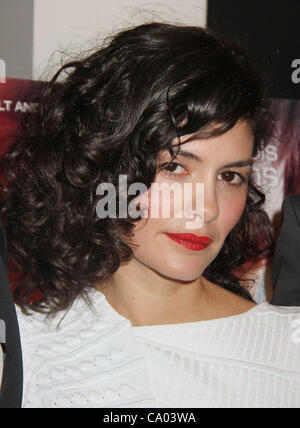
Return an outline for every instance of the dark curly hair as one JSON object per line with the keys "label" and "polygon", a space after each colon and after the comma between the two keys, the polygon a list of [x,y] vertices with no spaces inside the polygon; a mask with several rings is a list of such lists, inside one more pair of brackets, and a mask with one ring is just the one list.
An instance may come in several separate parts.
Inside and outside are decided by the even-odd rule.
{"label": "dark curly hair", "polygon": [[[129,183],[142,182],[149,188],[155,178],[158,154],[165,149],[175,156],[171,141],[184,135],[196,133],[199,138],[220,135],[230,129],[241,119],[251,123],[255,138],[254,154],[263,147],[263,142],[270,131],[270,121],[260,78],[250,64],[243,48],[202,28],[158,23],[150,23],[119,32],[107,45],[82,59],[77,59],[62,66],[51,81],[44,83],[38,111],[25,117],[18,136],[1,163],[9,182],[2,192],[1,213],[7,228],[10,258],[14,267],[22,273],[14,289],[15,302],[27,313],[29,309],[50,314],[67,307],[80,295],[87,296],[87,290],[100,280],[108,279],[124,261],[129,261],[134,252],[129,244],[135,222],[127,218],[99,218],[96,214],[96,205],[99,199],[96,194],[97,185],[102,182],[113,183],[118,189],[118,176],[126,173]],[[265,197],[250,177],[246,207],[240,220],[228,236],[220,253],[204,273],[205,278],[251,300],[251,295],[234,274],[234,269],[250,259],[264,254],[272,248],[272,237],[268,217],[261,208]]]}

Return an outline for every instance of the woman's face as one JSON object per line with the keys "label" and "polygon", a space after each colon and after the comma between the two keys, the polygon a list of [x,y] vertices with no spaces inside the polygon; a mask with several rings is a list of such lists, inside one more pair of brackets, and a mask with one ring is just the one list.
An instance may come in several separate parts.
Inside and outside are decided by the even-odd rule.
{"label": "woman's face", "polygon": [[[245,122],[238,122],[233,128],[223,135],[204,140],[192,140],[181,145],[180,152],[170,165],[161,166],[170,162],[171,157],[168,151],[162,152],[157,162],[158,170],[155,180],[156,186],[164,183],[166,189],[175,182],[187,197],[177,201],[172,192],[170,194],[170,218],[157,217],[157,209],[161,209],[166,200],[162,193],[154,198],[153,184],[147,192],[138,198],[148,217],[137,222],[134,231],[135,237],[133,242],[139,246],[134,249],[134,256],[137,261],[167,277],[179,280],[190,281],[197,279],[218,254],[222,247],[226,237],[239,220],[243,212],[247,196],[247,181],[250,173],[254,141],[251,126]],[[211,239],[210,244],[195,243],[195,239],[191,234],[197,237],[206,237]],[[204,204],[198,204],[202,186],[197,188],[196,183],[203,183]],[[184,187],[185,183],[191,183],[185,187],[194,190],[184,193]],[[178,218],[179,208],[182,208],[182,216]],[[183,143],[189,136],[180,138]],[[190,234],[188,235],[173,235],[175,234]],[[174,141],[174,146],[179,143]]]}

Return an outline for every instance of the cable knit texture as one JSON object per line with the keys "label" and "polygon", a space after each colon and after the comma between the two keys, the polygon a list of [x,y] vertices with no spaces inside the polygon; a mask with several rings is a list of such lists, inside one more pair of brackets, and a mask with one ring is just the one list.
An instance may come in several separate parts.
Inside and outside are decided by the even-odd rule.
{"label": "cable knit texture", "polygon": [[296,408],[300,406],[300,307],[277,307],[264,302],[239,315],[211,320],[168,325],[133,327],[130,322],[115,311],[100,292],[91,289],[90,298],[93,303],[91,307],[79,297],[69,310],[46,321],[44,315],[35,313],[27,317],[17,308],[23,352],[24,378],[23,407],[142,407],[146,408],[161,407],[219,407],[230,408],[269,407]]}

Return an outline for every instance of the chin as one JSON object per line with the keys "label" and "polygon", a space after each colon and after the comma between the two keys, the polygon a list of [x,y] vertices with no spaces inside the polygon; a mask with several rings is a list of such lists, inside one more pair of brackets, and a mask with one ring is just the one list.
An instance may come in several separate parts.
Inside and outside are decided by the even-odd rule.
{"label": "chin", "polygon": [[184,281],[188,282],[193,281],[200,277],[205,269],[205,267],[201,268],[199,264],[191,266],[192,265],[187,263],[183,264],[181,263],[176,264],[174,261],[168,265],[164,264],[164,266],[159,265],[155,265],[149,266],[154,270],[161,275],[167,278],[172,279],[179,281]]}
{"label": "chin", "polygon": [[174,275],[174,272],[172,275],[168,276],[169,278],[174,280],[177,281],[188,282],[186,283],[192,282],[196,280],[202,275],[202,271],[195,275],[191,275],[193,274],[187,272],[183,273],[179,273],[176,275]]}
{"label": "chin", "polygon": [[151,258],[148,254],[135,253],[136,260],[156,272],[160,275],[170,279],[173,279],[179,281],[187,281],[185,282],[193,281],[200,277],[210,262],[211,257],[205,258],[205,260],[198,257],[193,257],[171,253],[170,254],[162,253],[154,255],[153,253]]}

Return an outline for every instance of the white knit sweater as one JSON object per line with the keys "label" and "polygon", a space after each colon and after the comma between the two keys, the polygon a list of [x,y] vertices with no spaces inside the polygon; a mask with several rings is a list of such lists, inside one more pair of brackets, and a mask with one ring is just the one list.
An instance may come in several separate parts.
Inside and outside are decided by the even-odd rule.
{"label": "white knit sweater", "polygon": [[277,307],[264,302],[241,314],[212,320],[168,325],[133,327],[130,322],[115,311],[100,292],[91,289],[90,296],[93,303],[92,309],[79,297],[57,327],[62,317],[61,313],[46,323],[42,314],[26,316],[17,308],[23,352],[24,376],[23,407],[189,407],[223,407],[227,408],[250,407],[300,407],[300,307]]}

